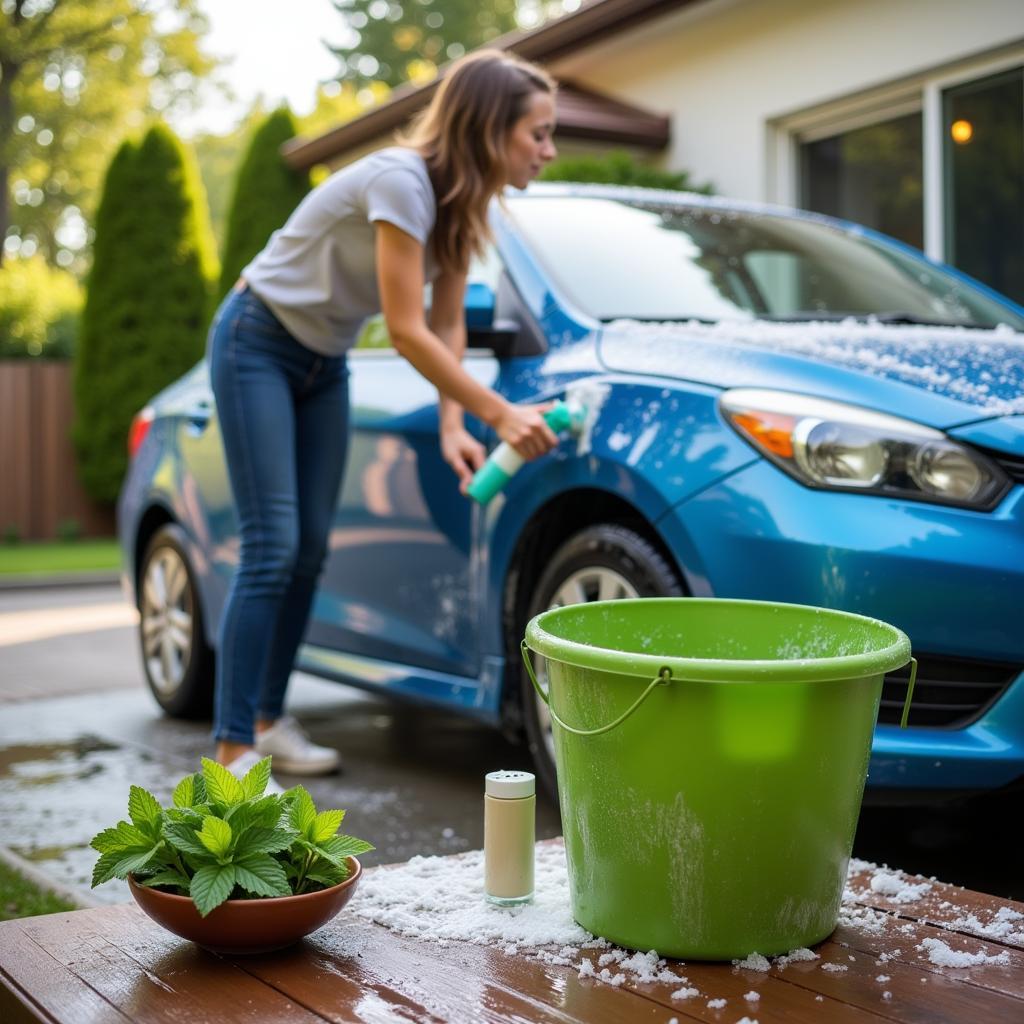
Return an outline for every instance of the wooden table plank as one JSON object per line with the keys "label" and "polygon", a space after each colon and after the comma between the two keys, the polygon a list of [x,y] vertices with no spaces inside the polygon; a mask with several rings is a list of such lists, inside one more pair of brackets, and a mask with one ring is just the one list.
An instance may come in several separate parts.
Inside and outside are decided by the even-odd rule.
{"label": "wooden table plank", "polygon": [[[126,1024],[130,1019],[37,945],[24,929],[25,920],[4,921],[0,929],[0,1020],[5,1024],[25,1024],[41,1020],[47,1022],[75,1021],[81,1024]],[[58,927],[71,928],[77,926],[76,914],[56,914]]]}
{"label": "wooden table plank", "polygon": [[[570,1024],[583,1020],[597,1024],[629,1024],[634,1021],[666,1021],[662,1008],[629,991],[581,982],[576,973],[523,956],[508,956],[494,948],[462,942],[434,943],[410,939],[345,914],[288,952],[236,959],[232,962],[331,1021],[413,1020],[436,1024],[459,1019],[490,1024],[516,1020]],[[385,1008],[392,1016],[377,1017]]]}
{"label": "wooden table plank", "polygon": [[[283,998],[279,993],[224,960],[163,930],[133,905],[122,905],[21,920],[24,934],[85,986],[119,1008],[128,1019],[146,1024],[187,1024],[214,1019],[225,1024],[260,1024],[269,1020],[286,1024],[318,1024],[320,1018]],[[78,1022],[76,1018],[63,1016],[59,1019]]]}
{"label": "wooden table plank", "polygon": [[[842,922],[830,939],[815,948],[821,959],[809,962],[775,960],[767,973],[721,963],[667,962],[668,977],[646,982],[618,967],[613,951],[590,949],[559,962],[557,950],[506,952],[466,942],[434,942],[405,937],[346,913],[293,949],[255,957],[218,957],[164,932],[131,904],[0,923],[0,1021],[4,1024],[43,1021],[47,1024],[183,1024],[214,1019],[225,1024],[345,1022],[440,1024],[447,1022],[570,1024],[625,1024],[669,1021],[732,1024],[745,1016],[765,1024],[936,1024],[1024,1020],[1024,905],[937,883],[922,897],[903,905],[870,888],[871,871],[853,876],[849,887],[859,905],[844,904]],[[1004,957],[1007,963],[984,963],[963,970],[936,966],[920,944],[936,938],[952,949]],[[605,969],[625,976],[615,987],[590,977]],[[672,998],[689,988],[698,990],[687,998]]]}

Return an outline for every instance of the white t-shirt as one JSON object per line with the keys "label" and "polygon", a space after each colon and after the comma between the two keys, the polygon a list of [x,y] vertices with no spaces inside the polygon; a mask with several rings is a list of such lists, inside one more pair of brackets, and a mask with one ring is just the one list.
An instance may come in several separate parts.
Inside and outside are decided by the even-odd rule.
{"label": "white t-shirt", "polygon": [[375,259],[375,222],[383,220],[395,225],[423,244],[425,254],[424,281],[434,281],[439,271],[428,241],[436,220],[436,201],[424,160],[415,150],[392,146],[372,154],[336,172],[307,195],[279,231],[274,232],[263,251],[241,272],[251,288],[296,339],[321,355],[338,356],[353,346],[366,319],[381,311]]}

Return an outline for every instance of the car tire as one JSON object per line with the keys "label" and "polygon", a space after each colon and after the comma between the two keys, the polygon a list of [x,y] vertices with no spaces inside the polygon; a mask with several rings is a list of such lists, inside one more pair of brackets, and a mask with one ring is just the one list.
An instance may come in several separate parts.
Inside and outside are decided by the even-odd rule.
{"label": "car tire", "polygon": [[[533,588],[519,637],[523,635],[526,623],[534,616],[549,609],[583,601],[608,600],[630,597],[684,596],[685,591],[675,570],[652,543],[631,529],[613,524],[600,524],[581,530],[557,549]],[[537,695],[525,667],[520,668],[520,695],[524,729],[541,788],[557,802],[557,785],[550,717],[544,703]],[[533,655],[533,666],[541,686],[547,685],[543,659]],[[517,637],[513,650],[520,645]]]}
{"label": "car tire", "polygon": [[188,558],[185,533],[176,524],[166,524],[157,531],[148,544],[139,569],[138,605],[140,613],[139,636],[144,673],[151,692],[159,705],[170,716],[180,718],[208,718],[212,712],[214,685],[214,655],[205,635],[200,598],[195,575]]}

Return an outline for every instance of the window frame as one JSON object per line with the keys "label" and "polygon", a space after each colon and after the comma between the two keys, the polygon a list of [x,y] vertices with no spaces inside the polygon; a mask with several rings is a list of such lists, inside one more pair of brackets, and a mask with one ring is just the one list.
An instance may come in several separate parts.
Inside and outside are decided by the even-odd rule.
{"label": "window frame", "polygon": [[801,205],[801,145],[858,128],[876,124],[919,110],[922,115],[923,234],[925,255],[933,260],[946,263],[946,233],[943,94],[947,89],[1024,66],[1024,47],[1018,43],[999,52],[926,72],[880,88],[863,92],[768,121],[769,153],[767,192],[769,200],[792,206]]}

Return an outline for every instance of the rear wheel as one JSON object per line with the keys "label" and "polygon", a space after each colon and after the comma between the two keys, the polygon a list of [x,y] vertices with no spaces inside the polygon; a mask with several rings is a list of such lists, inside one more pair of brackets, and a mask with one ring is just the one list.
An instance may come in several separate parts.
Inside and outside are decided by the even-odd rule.
{"label": "rear wheel", "polygon": [[214,680],[214,658],[204,632],[198,588],[186,552],[185,535],[178,525],[168,524],[158,530],[148,545],[141,565],[139,577],[140,637],[143,666],[148,685],[161,708],[171,716],[186,718],[209,717],[212,709]]}
{"label": "rear wheel", "polygon": [[[602,524],[589,527],[573,536],[556,551],[533,589],[525,621],[548,609],[592,601],[655,596],[683,596],[684,590],[674,569],[655,546],[633,530],[617,525]],[[540,782],[552,797],[557,798],[554,748],[551,719],[546,703],[536,693],[524,667],[521,672],[521,701],[525,730]],[[546,691],[547,681],[543,658],[530,655],[540,687]]]}

